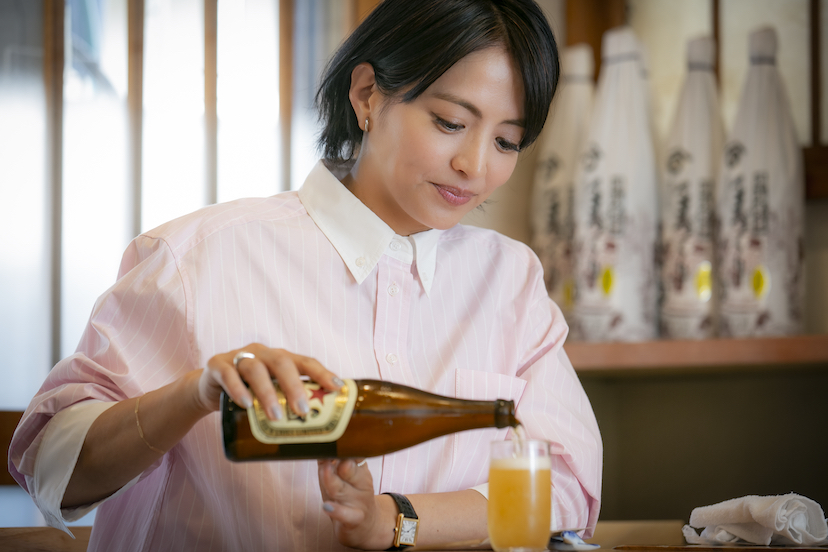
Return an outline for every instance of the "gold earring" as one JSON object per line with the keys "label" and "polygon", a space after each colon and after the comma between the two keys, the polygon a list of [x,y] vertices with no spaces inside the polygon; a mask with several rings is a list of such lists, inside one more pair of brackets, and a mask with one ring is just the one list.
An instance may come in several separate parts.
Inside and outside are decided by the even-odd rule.
{"label": "gold earring", "polygon": [[369,118],[366,118],[365,121],[365,132],[368,132],[369,130]]}

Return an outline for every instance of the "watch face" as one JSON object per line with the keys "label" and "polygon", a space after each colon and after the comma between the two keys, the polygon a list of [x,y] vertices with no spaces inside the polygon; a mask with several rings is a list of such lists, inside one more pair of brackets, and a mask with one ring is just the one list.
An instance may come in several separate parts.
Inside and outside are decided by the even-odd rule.
{"label": "watch face", "polygon": [[414,546],[416,540],[417,528],[418,524],[418,520],[403,518],[401,523],[399,543],[401,544]]}

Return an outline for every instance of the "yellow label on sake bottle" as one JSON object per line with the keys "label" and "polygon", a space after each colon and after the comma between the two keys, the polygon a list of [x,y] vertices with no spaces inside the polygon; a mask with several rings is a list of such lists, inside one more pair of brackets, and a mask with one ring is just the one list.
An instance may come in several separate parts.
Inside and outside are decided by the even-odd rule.
{"label": "yellow label on sake bottle", "polygon": [[613,284],[614,278],[614,272],[612,266],[606,266],[602,272],[600,284],[603,291],[605,295],[610,295],[612,291]]}
{"label": "yellow label on sake bottle", "polygon": [[304,382],[310,411],[304,418],[293,412],[287,404],[286,396],[279,386],[273,383],[283,415],[282,420],[272,421],[268,419],[260,402],[254,397],[252,407],[247,410],[253,436],[258,440],[267,444],[319,443],[336,441],[344,433],[354,409],[357,397],[357,389],[354,380],[348,379],[339,391],[328,391],[315,382],[308,381]]}
{"label": "yellow label on sake bottle", "polygon": [[695,278],[695,282],[697,295],[701,302],[705,302],[709,301],[712,295],[712,264],[708,261],[701,261],[697,270]]}
{"label": "yellow label on sake bottle", "polygon": [[752,278],[752,288],[756,298],[760,298],[768,293],[770,289],[771,281],[770,275],[765,267],[761,265],[755,267]]}

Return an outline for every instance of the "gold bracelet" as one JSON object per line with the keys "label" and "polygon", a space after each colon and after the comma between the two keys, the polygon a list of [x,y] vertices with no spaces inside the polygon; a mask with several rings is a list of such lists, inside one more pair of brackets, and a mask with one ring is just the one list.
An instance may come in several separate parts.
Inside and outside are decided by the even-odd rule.
{"label": "gold bracelet", "polygon": [[146,439],[143,432],[139,419],[138,414],[140,399],[141,397],[139,396],[136,401],[135,408],[135,415],[136,423],[139,435],[149,449],[155,452],[163,455],[165,452],[151,445]]}

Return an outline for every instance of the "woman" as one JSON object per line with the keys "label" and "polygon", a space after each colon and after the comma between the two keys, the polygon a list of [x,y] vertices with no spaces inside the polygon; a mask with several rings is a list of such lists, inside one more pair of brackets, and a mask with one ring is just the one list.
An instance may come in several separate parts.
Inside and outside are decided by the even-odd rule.
{"label": "woman", "polygon": [[284,415],[276,403],[270,378],[279,380],[295,413],[310,409],[299,378],[305,374],[332,391],[342,384],[337,375],[392,380],[440,394],[477,399],[512,398],[529,435],[553,441],[553,521],[557,527],[594,527],[600,503],[601,440],[589,403],[562,349],[567,330],[558,308],[547,299],[538,259],[523,245],[492,232],[458,225],[462,216],[479,205],[512,174],[519,152],[538,137],[558,76],[555,42],[543,15],[532,0],[385,0],[357,29],[331,61],[317,97],[325,127],[321,139],[325,155],[298,192],[213,206],[138,236],[125,253],[117,283],[98,300],[77,353],[58,363],[27,411],[11,445],[10,470],[33,497],[51,525],[59,527],[98,506],[89,550],[265,550],[386,549],[391,546],[399,506],[387,491],[407,496],[420,519],[418,545],[485,539],[487,443],[507,436],[504,430],[481,430],[449,436],[363,463],[352,460],[234,464],[223,458],[217,408],[222,389],[243,405],[255,394],[274,419]]}

